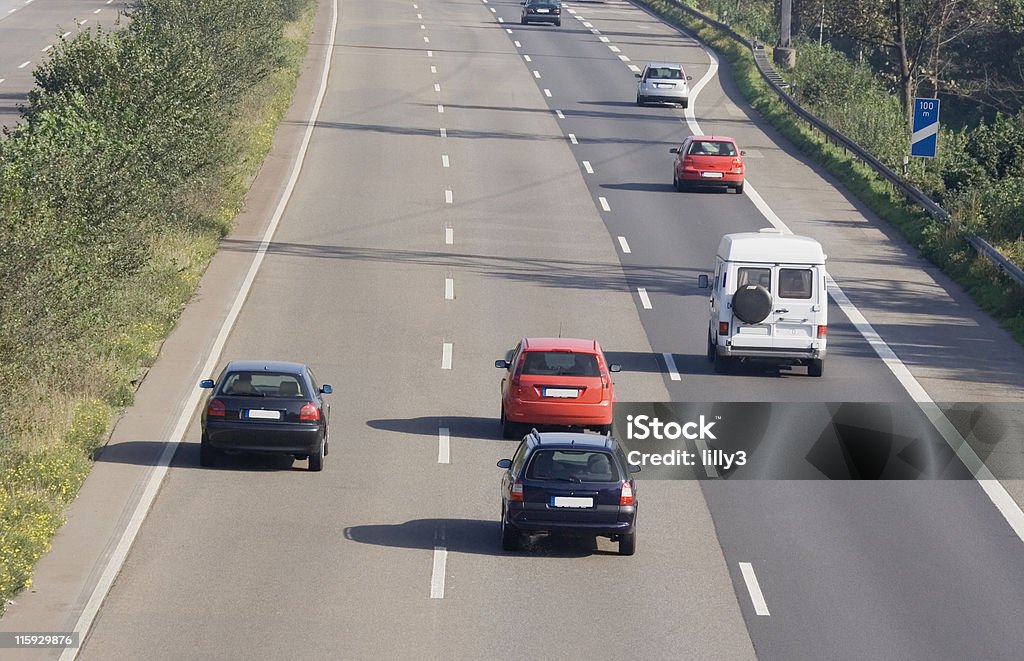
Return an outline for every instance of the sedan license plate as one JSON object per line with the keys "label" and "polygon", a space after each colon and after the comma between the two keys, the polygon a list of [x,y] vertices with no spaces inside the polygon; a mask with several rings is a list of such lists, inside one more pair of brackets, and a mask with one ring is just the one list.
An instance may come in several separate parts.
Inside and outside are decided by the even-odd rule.
{"label": "sedan license plate", "polygon": [[281,420],[281,412],[276,410],[248,410],[246,417],[252,419]]}
{"label": "sedan license plate", "polygon": [[551,496],[551,506],[562,508],[592,508],[594,504],[592,497],[577,497]]}
{"label": "sedan license plate", "polygon": [[544,397],[563,398],[577,398],[579,395],[579,390],[574,388],[544,388],[542,393]]}
{"label": "sedan license plate", "polygon": [[537,12],[538,13],[544,14],[549,13],[550,10],[546,9],[538,9]]}
{"label": "sedan license plate", "polygon": [[720,172],[701,172],[701,176],[705,178],[722,178],[723,174]]}

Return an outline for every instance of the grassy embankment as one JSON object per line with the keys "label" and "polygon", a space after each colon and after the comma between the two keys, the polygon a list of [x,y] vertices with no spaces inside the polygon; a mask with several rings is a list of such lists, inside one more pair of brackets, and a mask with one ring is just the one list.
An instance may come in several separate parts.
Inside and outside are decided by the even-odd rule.
{"label": "grassy embankment", "polygon": [[142,0],[123,30],[83,32],[59,43],[38,70],[24,120],[0,145],[0,296],[0,614],[14,594],[31,585],[31,575],[91,467],[93,452],[104,442],[119,411],[132,401],[136,386],[194,290],[221,237],[227,233],[292,98],[316,9],[312,0]]}

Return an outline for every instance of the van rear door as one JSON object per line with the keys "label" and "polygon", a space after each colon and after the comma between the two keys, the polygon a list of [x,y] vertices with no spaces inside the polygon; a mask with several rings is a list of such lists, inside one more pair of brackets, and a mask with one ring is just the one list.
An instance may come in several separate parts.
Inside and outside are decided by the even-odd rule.
{"label": "van rear door", "polygon": [[826,324],[824,308],[826,303],[821,285],[823,277],[818,266],[806,265],[780,265],[773,268],[773,309],[766,321],[770,322],[773,350],[810,350],[817,337],[817,326]]}

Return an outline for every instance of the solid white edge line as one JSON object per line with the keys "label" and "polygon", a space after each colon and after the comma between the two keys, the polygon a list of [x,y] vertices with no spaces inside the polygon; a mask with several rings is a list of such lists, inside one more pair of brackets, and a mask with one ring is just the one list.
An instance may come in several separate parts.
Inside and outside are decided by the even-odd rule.
{"label": "solid white edge line", "polygon": [[430,591],[430,599],[444,599],[447,552],[446,547],[434,546],[433,561]]}
{"label": "solid white edge line", "polygon": [[646,288],[640,287],[637,289],[640,300],[644,309],[653,309],[650,299],[646,290]]}
{"label": "solid white edge line", "polygon": [[593,168],[590,162],[585,160],[581,162],[586,172],[589,174],[593,174],[594,172]]}
{"label": "solid white edge line", "polygon": [[101,9],[97,9],[92,13],[97,14],[99,13],[103,10]]}
{"label": "solid white edge line", "polygon": [[632,252],[625,237],[623,236],[618,236],[618,241],[622,252],[628,254]]}
{"label": "solid white edge line", "polygon": [[452,277],[446,277],[445,280],[444,296],[446,300],[454,300],[454,281]]}
{"label": "solid white edge line", "polygon": [[770,613],[763,595],[757,578],[751,563],[747,562],[738,562],[739,566],[756,614],[760,616],[769,616]]}
{"label": "solid white edge line", "polygon": [[64,38],[66,38],[72,34],[71,30],[66,32],[62,34],[63,39]]}
{"label": "solid white edge line", "polygon": [[17,67],[19,69],[21,69],[25,67],[31,63],[31,59],[30,61],[26,61]]}
{"label": "solid white edge line", "polygon": [[676,366],[673,355],[672,353],[662,353],[671,381],[680,381],[681,377]]}
{"label": "solid white edge line", "polygon": [[452,361],[453,345],[449,342],[444,342],[442,348],[442,355],[441,368],[447,370],[452,369]]}
{"label": "solid white edge line", "polygon": [[[196,387],[188,399],[171,437],[151,472],[141,497],[130,519],[73,629],[78,632],[83,646],[100,607],[125,561],[129,551],[154,501],[174,455],[183,440],[204,392]],[[332,23],[320,86],[291,174],[251,265],[205,362],[201,373],[205,375],[213,373],[231,331],[240,313],[298,180],[322,104],[325,97],[336,36],[338,12],[338,0],[332,0]],[[60,656],[60,661],[74,661],[80,648],[66,648]]]}
{"label": "solid white edge line", "polygon": [[[1020,540],[1024,543],[1024,512],[1003,486],[936,405],[921,384],[847,296],[832,277],[828,276],[829,294],[862,336],[925,415],[974,477],[987,496]],[[770,207],[750,183],[746,181],[744,190],[755,206],[772,226],[785,233],[793,233]],[[691,97],[694,101],[708,81],[716,75],[718,68],[718,57],[707,48],[703,48],[710,61],[709,71],[691,89]],[[695,118],[695,101],[684,111],[688,127],[694,135],[704,134]]]}
{"label": "solid white edge line", "polygon": [[610,207],[606,198],[604,197],[599,197],[598,199],[602,210],[607,212],[611,211]]}
{"label": "solid white edge line", "polygon": [[450,431],[448,427],[439,427],[438,434],[438,463],[445,464],[450,464]]}

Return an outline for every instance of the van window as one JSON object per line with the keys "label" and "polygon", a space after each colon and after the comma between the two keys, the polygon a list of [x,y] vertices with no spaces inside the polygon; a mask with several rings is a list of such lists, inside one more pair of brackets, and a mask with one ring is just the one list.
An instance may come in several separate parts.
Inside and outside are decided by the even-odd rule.
{"label": "van window", "polygon": [[803,269],[781,268],[779,274],[778,296],[781,298],[800,299],[810,299],[812,295],[813,272],[809,269]]}
{"label": "van window", "polygon": [[760,267],[743,267],[738,270],[738,275],[737,288],[750,284],[760,285],[766,289],[771,290],[771,269]]}

